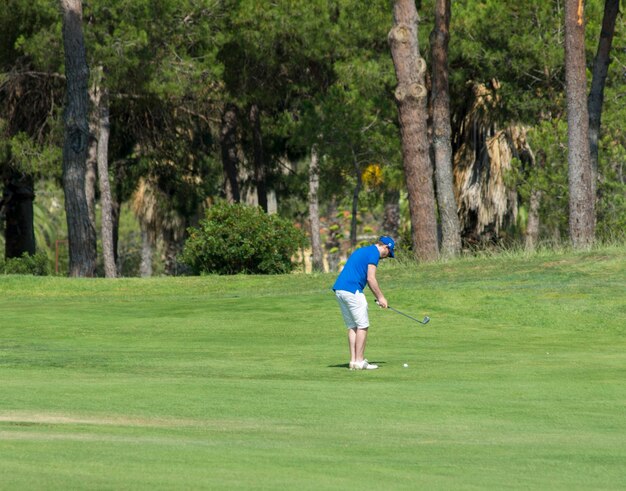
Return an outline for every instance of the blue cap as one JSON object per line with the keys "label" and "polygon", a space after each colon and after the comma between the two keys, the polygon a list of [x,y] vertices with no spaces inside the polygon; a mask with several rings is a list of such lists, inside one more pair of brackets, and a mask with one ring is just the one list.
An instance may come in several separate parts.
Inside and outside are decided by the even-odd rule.
{"label": "blue cap", "polygon": [[387,236],[381,236],[379,240],[379,242],[383,243],[384,245],[388,246],[390,254],[388,255],[392,258],[395,258],[394,253],[395,243],[393,239],[391,237]]}

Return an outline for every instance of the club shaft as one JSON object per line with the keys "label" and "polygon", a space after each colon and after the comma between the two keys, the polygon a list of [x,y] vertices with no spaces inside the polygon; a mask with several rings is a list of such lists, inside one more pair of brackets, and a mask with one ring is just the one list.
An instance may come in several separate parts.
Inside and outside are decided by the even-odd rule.
{"label": "club shaft", "polygon": [[386,307],[397,313],[413,320],[422,324],[424,324],[424,322],[411,316],[404,313],[400,311],[389,306]]}

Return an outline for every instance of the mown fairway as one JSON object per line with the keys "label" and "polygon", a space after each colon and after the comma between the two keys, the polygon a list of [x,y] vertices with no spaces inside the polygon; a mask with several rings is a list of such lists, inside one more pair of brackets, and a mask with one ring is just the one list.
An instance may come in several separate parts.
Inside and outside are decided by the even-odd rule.
{"label": "mown fairway", "polygon": [[223,277],[103,280],[72,280],[60,278],[0,277],[0,489],[552,489],[624,489],[626,485],[626,249],[612,248],[590,253],[465,260],[418,267],[388,262],[379,267],[379,281],[391,305],[414,316],[431,315],[432,322],[424,327],[389,311],[377,310],[368,291],[372,324],[367,355],[382,368],[373,372],[348,371],[347,345],[338,308],[329,288],[335,275],[267,277]]}

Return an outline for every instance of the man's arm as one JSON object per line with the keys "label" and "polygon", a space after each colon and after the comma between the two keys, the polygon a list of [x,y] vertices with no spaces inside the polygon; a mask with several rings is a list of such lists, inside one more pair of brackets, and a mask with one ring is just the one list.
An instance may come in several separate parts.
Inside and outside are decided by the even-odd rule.
{"label": "man's arm", "polygon": [[378,284],[376,277],[376,273],[377,267],[373,264],[369,264],[368,267],[367,278],[367,282],[369,287],[375,296],[379,305],[383,308],[387,308],[388,306],[387,301],[382,292]]}

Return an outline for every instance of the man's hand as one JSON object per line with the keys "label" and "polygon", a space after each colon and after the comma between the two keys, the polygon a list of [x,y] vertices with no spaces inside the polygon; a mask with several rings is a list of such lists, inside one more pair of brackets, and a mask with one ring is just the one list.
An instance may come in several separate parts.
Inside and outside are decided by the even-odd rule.
{"label": "man's hand", "polygon": [[376,301],[376,302],[380,307],[385,309],[388,307],[388,303],[385,297],[384,296],[380,296]]}

